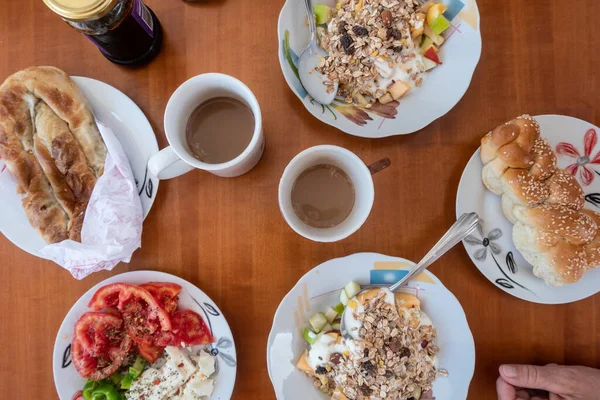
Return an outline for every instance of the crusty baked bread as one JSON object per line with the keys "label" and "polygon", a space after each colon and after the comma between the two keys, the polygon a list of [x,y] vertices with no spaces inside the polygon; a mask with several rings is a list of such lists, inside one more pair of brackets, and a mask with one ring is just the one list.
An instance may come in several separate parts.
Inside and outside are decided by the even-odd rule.
{"label": "crusty baked bread", "polygon": [[17,181],[19,192],[23,194],[22,204],[31,223],[48,243],[55,243],[69,238],[79,242],[86,207],[98,177],[103,173],[106,149],[91,112],[78,88],[65,72],[53,67],[34,67],[12,74],[0,87],[0,155]]}
{"label": "crusty baked bread", "polygon": [[528,115],[524,115],[495,128],[481,139],[481,158],[483,163],[482,178],[484,184],[492,192],[502,196],[502,211],[513,225],[513,242],[525,259],[534,266],[533,273],[550,285],[557,286],[575,282],[581,279],[585,271],[600,265],[600,214],[584,209],[584,192],[574,176],[556,166],[556,156],[547,141],[540,137],[540,129],[536,121]]}

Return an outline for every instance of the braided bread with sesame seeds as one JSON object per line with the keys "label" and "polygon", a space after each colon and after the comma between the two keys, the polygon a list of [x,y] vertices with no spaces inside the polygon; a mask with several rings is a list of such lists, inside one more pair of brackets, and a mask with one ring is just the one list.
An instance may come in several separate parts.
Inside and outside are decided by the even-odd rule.
{"label": "braided bread with sesame seeds", "polygon": [[574,176],[556,166],[556,156],[548,142],[541,137],[538,123],[530,115],[524,115],[495,128],[481,139],[482,180],[485,186],[494,193],[502,196],[502,211],[513,225],[513,242],[521,254],[533,267],[533,273],[550,285],[559,286],[579,281],[586,270],[600,265],[600,214],[584,209],[584,192]]}

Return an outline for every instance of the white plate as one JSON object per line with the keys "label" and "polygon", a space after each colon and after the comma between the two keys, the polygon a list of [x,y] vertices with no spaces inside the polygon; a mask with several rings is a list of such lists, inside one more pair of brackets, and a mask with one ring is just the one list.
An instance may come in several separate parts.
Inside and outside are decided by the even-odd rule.
{"label": "white plate", "polygon": [[83,388],[86,379],[81,378],[71,361],[70,353],[74,324],[83,313],[89,311],[87,304],[97,289],[102,286],[113,283],[121,282],[133,284],[140,284],[151,281],[158,282],[172,282],[182,286],[179,303],[181,309],[191,309],[203,316],[216,340],[215,344],[211,345],[211,353],[217,356],[215,384],[215,390],[209,400],[230,400],[236,379],[237,359],[234,341],[230,328],[223,314],[211,299],[202,291],[190,283],[173,275],[154,271],[135,271],[118,275],[105,280],[87,291],[74,305],[65,318],[58,332],[55,343],[52,362],[55,384],[58,393],[61,400],[71,400],[74,394]]}
{"label": "white plate", "polygon": [[[128,97],[120,91],[109,85],[100,81],[83,77],[72,77],[73,81],[78,85],[86,98],[96,118],[112,129],[121,143],[124,150],[128,157],[140,196],[144,217],[148,215],[156,196],[159,180],[147,170],[147,164],[149,157],[158,152],[158,146],[154,132],[148,120],[138,106]],[[9,240],[22,249],[33,255],[40,256],[37,251],[47,244],[31,225],[21,205],[21,196],[14,192],[9,198],[3,197],[3,211],[0,216],[0,230]]]}
{"label": "white plate", "polygon": [[[534,276],[531,265],[525,261],[512,242],[512,225],[503,214],[501,207],[501,197],[494,194],[485,188],[481,179],[482,164],[478,149],[468,163],[462,175],[458,190],[456,208],[457,216],[466,212],[477,212],[483,221],[478,233],[473,234],[464,245],[475,266],[495,285],[509,294],[528,301],[547,304],[562,304],[580,300],[600,292],[600,268],[587,271],[580,282],[557,288],[546,285],[544,281]],[[535,117],[540,126],[542,135],[555,151],[558,143],[568,142],[581,156],[585,156],[584,137],[587,131],[590,137],[600,135],[600,129],[592,124],[572,117],[555,115],[545,115]],[[587,185],[582,182],[582,167],[578,167],[576,175],[584,190],[587,208],[599,211],[600,201],[600,164],[588,164],[584,166],[591,171],[592,181]],[[565,155],[557,154],[558,166],[564,168],[577,163],[577,159]],[[598,143],[587,156],[592,160],[600,151],[600,146]]]}
{"label": "white plate", "polygon": [[[372,253],[359,253],[347,257],[330,260],[313,269],[303,276],[281,302],[275,315],[267,346],[267,360],[269,374],[278,400],[329,399],[313,387],[313,380],[294,366],[307,347],[302,331],[311,315],[317,312],[325,310],[339,302],[339,292],[348,282],[353,280],[361,284],[372,284],[391,285],[405,275],[414,264],[406,259],[393,257]],[[433,395],[438,400],[463,400],[467,398],[468,388],[474,372],[475,360],[475,350],[473,338],[462,307],[450,291],[431,273],[427,271],[410,282],[407,290],[417,294],[421,301],[423,310],[431,317],[438,334],[437,345],[441,348],[438,354],[440,367],[448,370],[450,376],[437,378],[433,385]]]}
{"label": "white plate", "polygon": [[[396,109],[392,106],[382,106],[381,113],[368,112],[355,106],[337,102],[329,106],[324,106],[314,101],[305,91],[286,56],[285,45],[286,32],[289,32],[290,59],[294,66],[298,64],[298,57],[307,44],[309,38],[308,27],[305,22],[306,14],[303,0],[287,0],[280,13],[278,25],[279,61],[284,76],[290,88],[299,98],[307,110],[318,119],[347,133],[357,136],[375,138],[412,133],[425,127],[451,110],[466,92],[481,54],[480,18],[476,0],[443,0],[449,9],[443,14],[451,21],[453,26],[449,40],[442,46],[440,56],[444,64],[436,68],[425,77],[423,85],[400,100],[400,104]],[[331,6],[335,4],[335,0],[317,0],[312,3],[322,3]]]}

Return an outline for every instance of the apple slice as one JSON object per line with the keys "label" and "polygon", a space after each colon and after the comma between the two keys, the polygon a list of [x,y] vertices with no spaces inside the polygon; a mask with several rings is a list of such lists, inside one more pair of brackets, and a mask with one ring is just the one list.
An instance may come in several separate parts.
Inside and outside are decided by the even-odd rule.
{"label": "apple slice", "polygon": [[389,103],[393,101],[394,100],[391,94],[389,93],[385,93],[384,95],[379,98],[379,102],[384,105]]}
{"label": "apple slice", "polygon": [[442,64],[438,56],[438,54],[434,48],[434,46],[431,46],[423,55],[424,57],[430,60],[435,62],[437,64]]}
{"label": "apple slice", "polygon": [[410,91],[410,86],[406,83],[400,80],[396,80],[388,89],[388,91],[391,95],[394,100],[397,100],[404,96],[404,95]]}
{"label": "apple slice", "polygon": [[450,27],[450,23],[444,16],[440,14],[436,19],[429,23],[429,25],[433,33],[437,34],[435,35],[440,35]]}
{"label": "apple slice", "polygon": [[435,45],[439,47],[443,44],[445,40],[443,36],[434,33],[430,26],[426,23],[424,26],[424,34],[432,40]]}

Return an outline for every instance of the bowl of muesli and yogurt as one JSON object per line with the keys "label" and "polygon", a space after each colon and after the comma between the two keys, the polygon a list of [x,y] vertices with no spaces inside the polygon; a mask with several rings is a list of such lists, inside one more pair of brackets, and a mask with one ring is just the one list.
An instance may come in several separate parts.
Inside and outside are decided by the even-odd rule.
{"label": "bowl of muesli and yogurt", "polygon": [[[278,400],[303,400],[307,398],[339,400],[369,400],[384,399],[407,400],[459,400],[467,398],[468,388],[474,372],[475,355],[473,338],[464,313],[459,303],[434,275],[426,271],[394,294],[383,287],[403,277],[414,263],[407,260],[371,253],[358,253],[344,258],[331,260],[313,269],[303,277],[282,301],[275,315],[267,349],[268,369]],[[342,315],[345,320],[346,332],[340,332]]]}
{"label": "bowl of muesli and yogurt", "polygon": [[333,82],[339,83],[336,98],[330,105],[321,105],[311,98],[302,85],[298,72],[298,56],[309,41],[309,35],[303,1],[299,0],[287,0],[281,12],[278,27],[280,64],[287,83],[303,103],[309,112],[319,119],[349,134],[366,137],[382,137],[415,132],[448,112],[466,92],[481,54],[481,40],[478,9],[475,0],[435,0],[431,1],[407,0],[321,0],[313,7],[316,18],[319,44],[327,53],[313,72],[325,75],[323,83],[330,92],[334,90]]}

